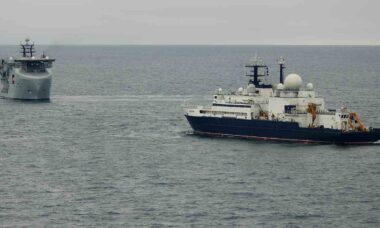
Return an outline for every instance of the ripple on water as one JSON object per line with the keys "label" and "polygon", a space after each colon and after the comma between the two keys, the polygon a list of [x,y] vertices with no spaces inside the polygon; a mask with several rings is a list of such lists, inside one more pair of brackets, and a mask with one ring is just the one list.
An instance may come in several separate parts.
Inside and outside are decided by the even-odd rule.
{"label": "ripple on water", "polygon": [[[380,47],[366,47],[209,46],[91,46],[65,47],[49,47],[49,54],[58,58],[54,70],[53,95],[50,102],[19,102],[0,98],[1,131],[0,138],[0,226],[7,227],[182,227],[379,227],[380,156],[379,143],[374,146],[356,146],[308,145],[262,142],[248,140],[202,137],[193,134],[183,114],[182,106],[186,104],[209,104],[213,91],[218,88],[239,88],[246,80],[242,67],[257,51],[272,69],[278,69],[274,61],[280,54],[289,59],[287,69],[297,71],[307,81],[312,81],[319,94],[323,94],[328,105],[339,107],[342,99],[355,110],[359,110],[368,125],[380,127],[378,112],[380,93],[378,80]],[[0,46],[1,53],[13,53],[14,47]]]}

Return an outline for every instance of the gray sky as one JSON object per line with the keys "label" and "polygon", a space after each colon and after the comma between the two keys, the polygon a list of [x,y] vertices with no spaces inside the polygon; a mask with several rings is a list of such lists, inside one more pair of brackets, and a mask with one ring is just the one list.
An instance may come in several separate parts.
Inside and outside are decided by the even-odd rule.
{"label": "gray sky", "polygon": [[26,36],[30,37],[38,43],[42,44],[353,44],[380,45],[380,0],[374,0],[1,0],[0,29],[0,44],[16,44]]}

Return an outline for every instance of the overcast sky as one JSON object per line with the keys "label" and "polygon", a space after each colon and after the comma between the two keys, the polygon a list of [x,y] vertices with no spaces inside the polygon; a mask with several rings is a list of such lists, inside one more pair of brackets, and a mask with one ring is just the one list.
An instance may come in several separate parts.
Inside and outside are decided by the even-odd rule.
{"label": "overcast sky", "polygon": [[39,44],[193,44],[349,44],[380,45],[380,0],[374,0],[1,0],[0,27],[0,44],[16,44],[27,36]]}

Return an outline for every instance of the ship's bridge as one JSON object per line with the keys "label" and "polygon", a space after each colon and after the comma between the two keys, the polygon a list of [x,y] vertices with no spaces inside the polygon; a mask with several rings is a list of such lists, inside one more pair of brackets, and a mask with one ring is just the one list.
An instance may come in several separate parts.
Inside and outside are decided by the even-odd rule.
{"label": "ship's bridge", "polygon": [[42,73],[47,71],[45,70],[52,67],[52,63],[56,60],[54,59],[50,59],[46,57],[44,58],[37,58],[31,57],[33,58],[22,58],[16,59],[14,60],[15,64],[15,68],[20,68],[23,70],[22,71],[30,73]]}
{"label": "ship's bridge", "polygon": [[55,59],[51,59],[43,53],[41,57],[35,57],[34,55],[35,51],[34,47],[34,43],[30,43],[30,39],[26,39],[24,44],[22,43],[20,44],[21,48],[20,47],[20,52],[22,56],[23,57],[12,60],[13,63],[15,68],[21,68],[22,71],[29,73],[42,73],[46,72],[46,69],[52,67],[52,63],[56,60]]}

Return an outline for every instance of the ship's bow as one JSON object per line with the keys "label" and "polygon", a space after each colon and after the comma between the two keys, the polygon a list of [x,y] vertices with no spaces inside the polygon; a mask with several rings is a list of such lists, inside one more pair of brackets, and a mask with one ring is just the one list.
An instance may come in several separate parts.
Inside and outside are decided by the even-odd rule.
{"label": "ship's bow", "polygon": [[16,99],[27,100],[46,100],[50,99],[50,90],[52,82],[52,76],[50,72],[47,72],[43,74],[30,75],[21,73],[17,74],[16,79],[13,84],[10,88],[8,97]]}

